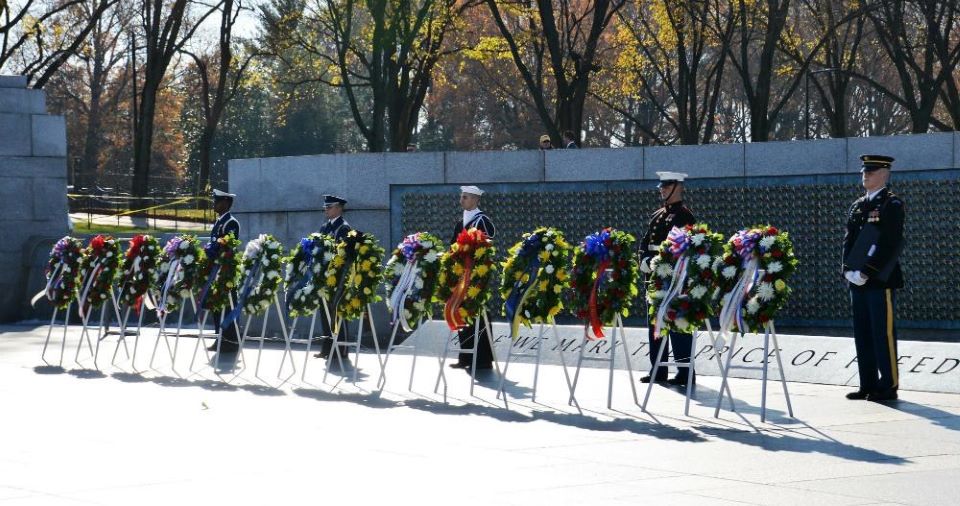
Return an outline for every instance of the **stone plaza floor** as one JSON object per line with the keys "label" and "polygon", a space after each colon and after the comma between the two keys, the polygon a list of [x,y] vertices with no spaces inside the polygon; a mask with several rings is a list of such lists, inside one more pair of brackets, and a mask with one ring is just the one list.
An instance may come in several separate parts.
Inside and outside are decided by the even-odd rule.
{"label": "stone plaza floor", "polygon": [[760,381],[735,379],[730,382],[739,410],[712,417],[720,378],[700,376],[689,417],[683,415],[683,392],[677,388],[655,386],[646,414],[634,402],[626,371],[616,371],[613,409],[606,409],[607,370],[584,368],[577,391],[581,412],[567,404],[568,391],[560,366],[541,366],[536,402],[531,401],[533,365],[511,364],[507,385],[509,410],[496,398],[497,376],[484,374],[472,397],[467,373],[448,369],[448,404],[433,390],[438,368],[436,357],[419,357],[412,392],[407,389],[412,356],[395,354],[389,361],[386,389],[377,396],[377,356],[366,350],[359,358],[360,383],[332,374],[323,384],[324,362],[311,358],[305,380],[300,380],[305,351],[294,350],[296,374],[284,363],[283,379],[277,378],[283,349],[270,342],[255,377],[256,343],[247,343],[244,368],[222,367],[218,376],[200,351],[194,373],[188,372],[196,339],[181,339],[174,369],[168,350],[161,343],[153,368],[147,367],[156,338],[146,335],[139,342],[136,373],[120,348],[115,367],[110,364],[117,338],[102,341],[97,372],[86,344],[74,363],[80,327],[70,327],[63,366],[59,368],[60,336],[56,333],[45,356],[52,366],[40,361],[46,326],[0,325],[0,505],[195,505],[375,504],[464,505],[709,505],[739,504],[800,505],[957,504],[960,499],[960,395],[901,391],[901,400],[888,405],[843,399],[849,388],[814,384],[789,383],[796,419],[789,419],[778,383],[770,383],[767,424],[759,421]]}

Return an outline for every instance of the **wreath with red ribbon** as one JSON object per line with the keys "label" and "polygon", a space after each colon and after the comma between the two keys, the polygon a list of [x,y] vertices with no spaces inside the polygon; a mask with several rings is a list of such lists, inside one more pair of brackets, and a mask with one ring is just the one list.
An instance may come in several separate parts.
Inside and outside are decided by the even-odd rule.
{"label": "wreath with red ribbon", "polygon": [[87,246],[83,251],[83,256],[80,263],[80,270],[82,274],[80,291],[79,308],[81,314],[88,313],[93,309],[98,308],[106,301],[109,294],[117,277],[120,260],[120,249],[115,238],[108,235],[97,235],[92,238]]}
{"label": "wreath with red ribbon", "polygon": [[629,308],[639,293],[636,281],[638,273],[638,262],[633,254],[635,239],[631,234],[608,227],[587,237],[575,250],[572,275],[570,285],[574,289],[571,311],[580,319],[588,321],[593,333],[593,338],[604,338],[603,327],[612,324],[618,314],[622,317],[629,316]]}
{"label": "wreath with red ribbon", "polygon": [[489,287],[495,271],[495,267],[493,259],[496,251],[492,241],[484,232],[475,228],[462,230],[456,241],[442,257],[436,300],[444,303],[444,319],[452,331],[467,326],[480,314],[491,297],[492,291]]}
{"label": "wreath with red ribbon", "polygon": [[143,298],[155,281],[157,268],[161,250],[157,239],[150,235],[137,234],[131,240],[125,255],[122,270],[120,299],[122,303],[139,311]]}

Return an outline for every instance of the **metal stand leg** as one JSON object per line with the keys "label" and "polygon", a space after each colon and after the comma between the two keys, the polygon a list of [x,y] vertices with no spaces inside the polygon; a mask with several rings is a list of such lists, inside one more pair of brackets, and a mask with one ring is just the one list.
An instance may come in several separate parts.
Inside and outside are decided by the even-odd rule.
{"label": "metal stand leg", "polygon": [[[120,337],[118,340],[113,353],[110,365],[115,366],[116,358],[121,344],[123,344],[126,350],[126,342],[125,338],[127,325],[131,309],[131,306],[127,306],[123,316],[120,320]],[[127,351],[127,358],[130,359],[129,351]]]}
{"label": "metal stand leg", "polygon": [[644,400],[641,406],[641,410],[645,412],[654,383],[655,374],[658,373],[661,362],[661,355],[666,344],[667,336],[663,336],[659,338],[661,341],[656,353],[656,357],[654,365],[651,371],[651,380],[648,385]]}
{"label": "metal stand leg", "polygon": [[264,380],[259,377],[259,371],[262,355],[264,343],[266,336],[266,330],[270,312],[268,307],[268,310],[264,314],[263,320],[261,328],[260,339],[258,350],[257,360],[255,368],[255,372],[254,376],[258,379]]}
{"label": "metal stand leg", "polygon": [[781,355],[774,323],[771,321],[768,323],[769,327],[769,331],[772,337],[781,381],[788,410],[788,414],[792,419],[794,416],[792,406],[787,386]]}
{"label": "metal stand leg", "polygon": [[770,332],[768,326],[765,331],[763,349],[764,347],[764,353],[762,365],[761,406],[761,422],[765,422],[766,414],[766,395],[767,389],[768,367],[769,344]]}
{"label": "metal stand leg", "polygon": [[579,347],[577,364],[572,384],[570,386],[570,397],[568,401],[568,405],[573,405],[575,402],[575,393],[578,383],[581,368],[584,357],[584,352],[585,346],[588,340],[587,334],[588,330],[586,323],[584,329],[584,333]]}
{"label": "metal stand leg", "polygon": [[69,326],[70,310],[73,304],[69,302],[64,314],[65,318],[64,325],[63,338],[61,344],[61,349],[60,353],[59,366],[62,368],[63,359],[64,357],[67,334],[68,328]]}
{"label": "metal stand leg", "polygon": [[632,368],[632,360],[626,342],[626,335],[624,325],[621,316],[617,314],[617,323],[620,329],[620,343],[624,352],[624,357],[635,405],[639,405],[638,395],[636,388],[636,384]]}
{"label": "metal stand leg", "polygon": [[291,378],[296,372],[295,362],[291,347],[290,339],[290,335],[287,331],[282,309],[279,302],[279,299],[275,294],[274,299],[274,306],[277,312],[285,345],[284,353],[281,359],[281,363],[277,375],[279,379],[282,373],[283,367],[286,360],[289,356],[289,360],[291,367]]}
{"label": "metal stand leg", "polygon": [[[311,322],[309,328],[309,332],[306,339],[307,342],[306,347],[306,352],[302,368],[301,381],[305,381],[305,378],[311,355],[311,351],[312,343],[317,315],[315,311],[311,318]],[[291,329],[293,328],[291,325]]]}
{"label": "metal stand leg", "polygon": [[[45,354],[50,340],[54,324],[59,310],[55,307],[48,327],[48,331],[41,355],[41,360],[48,365],[50,365],[45,358]],[[69,316],[69,313],[66,314]]]}
{"label": "metal stand leg", "polygon": [[[412,391],[412,387],[417,359],[419,350],[418,348],[417,341],[414,341],[414,344],[410,346],[412,346],[414,352],[413,357],[408,385],[408,391]],[[421,318],[418,323],[417,327],[411,335],[407,337],[408,340],[412,340],[414,336],[422,327],[424,322],[422,318]]]}
{"label": "metal stand leg", "polygon": [[715,408],[715,417],[718,417],[723,398],[723,393],[725,389],[730,395],[731,410],[733,408],[733,402],[732,393],[730,393],[728,382],[728,376],[731,366],[733,355],[738,338],[738,334],[734,332],[727,354],[726,363],[721,369],[721,376],[722,378],[720,390],[720,395],[717,400]]}
{"label": "metal stand leg", "polygon": [[551,322],[552,329],[554,340],[557,344],[557,349],[562,366],[569,393],[570,393],[569,402],[575,405],[578,410],[580,409],[579,405],[573,395],[573,384],[569,375],[563,350],[561,346],[562,342],[559,336],[555,322]]}
{"label": "metal stand leg", "polygon": [[443,397],[445,404],[447,401],[447,397],[448,383],[445,374],[445,365],[449,352],[451,342],[458,334],[458,330],[453,330],[449,334],[445,344],[444,350],[438,359],[440,368],[433,393],[437,393],[441,380],[442,380],[444,388]]}
{"label": "metal stand leg", "polygon": [[394,323],[391,334],[381,367],[381,372],[378,378],[377,387],[381,392],[385,386],[386,379],[385,370],[392,352],[398,330],[400,326],[400,321],[398,318]]}

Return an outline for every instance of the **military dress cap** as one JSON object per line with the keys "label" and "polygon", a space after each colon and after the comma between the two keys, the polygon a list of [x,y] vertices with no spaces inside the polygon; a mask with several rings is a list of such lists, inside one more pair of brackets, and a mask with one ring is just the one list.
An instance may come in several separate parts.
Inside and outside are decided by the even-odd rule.
{"label": "military dress cap", "polygon": [[550,136],[546,134],[540,136],[539,141],[541,143],[546,142],[550,142],[551,140]]}
{"label": "military dress cap", "polygon": [[655,172],[658,176],[660,181],[658,185],[661,188],[668,185],[684,181],[688,175],[684,173],[670,172]]}
{"label": "military dress cap", "polygon": [[212,190],[212,195],[215,200],[220,199],[233,199],[237,195],[230,193],[217,189]]}
{"label": "military dress cap", "polygon": [[330,207],[336,204],[343,206],[347,204],[347,200],[337,196],[326,194],[328,195],[324,195],[324,208]]}
{"label": "military dress cap", "polygon": [[881,155],[871,155],[865,154],[860,157],[862,163],[861,172],[869,172],[881,169],[891,169],[892,163],[895,159],[893,157]]}
{"label": "military dress cap", "polygon": [[485,192],[476,186],[470,185],[460,187],[461,192],[478,196],[482,196]]}

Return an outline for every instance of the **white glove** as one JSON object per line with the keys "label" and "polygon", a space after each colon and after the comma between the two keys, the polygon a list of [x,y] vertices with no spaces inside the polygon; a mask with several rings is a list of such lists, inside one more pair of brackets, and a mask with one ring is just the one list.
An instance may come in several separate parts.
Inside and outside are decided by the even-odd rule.
{"label": "white glove", "polygon": [[863,286],[867,282],[868,278],[859,271],[846,271],[844,274],[845,278],[851,283],[858,286]]}
{"label": "white glove", "polygon": [[651,273],[653,271],[652,270],[649,265],[649,261],[647,259],[641,258],[639,262],[639,268],[642,273],[647,274]]}

